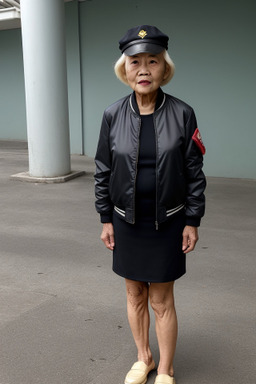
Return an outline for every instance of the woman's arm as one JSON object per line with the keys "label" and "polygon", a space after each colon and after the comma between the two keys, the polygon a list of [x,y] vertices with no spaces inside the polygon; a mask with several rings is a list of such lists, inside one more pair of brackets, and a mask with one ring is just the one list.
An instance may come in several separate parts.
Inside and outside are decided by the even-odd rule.
{"label": "woman's arm", "polygon": [[95,206],[97,211],[101,216],[101,223],[107,223],[112,222],[113,205],[109,196],[109,182],[111,171],[111,166],[112,162],[111,153],[109,146],[109,125],[107,121],[105,113],[104,113],[102,121],[101,129],[99,137],[98,145],[95,157],[95,161],[96,169],[94,177],[95,179],[95,193],[96,199]]}
{"label": "woman's arm", "polygon": [[188,253],[194,250],[196,244],[199,238],[198,233],[198,231],[197,227],[190,226],[186,225],[183,231],[183,235],[182,250],[184,253]]}
{"label": "woman's arm", "polygon": [[114,233],[113,224],[111,223],[104,223],[103,226],[101,237],[101,239],[105,245],[108,249],[113,250],[115,245],[114,238]]}
{"label": "woman's arm", "polygon": [[187,189],[186,198],[186,225],[193,227],[198,227],[200,224],[201,217],[203,217],[205,210],[205,199],[204,192],[206,185],[206,181],[205,176],[202,170],[203,164],[203,154],[202,150],[193,139],[193,136],[197,128],[197,123],[195,115],[193,110],[191,110],[186,123],[186,138],[185,161],[185,169]]}

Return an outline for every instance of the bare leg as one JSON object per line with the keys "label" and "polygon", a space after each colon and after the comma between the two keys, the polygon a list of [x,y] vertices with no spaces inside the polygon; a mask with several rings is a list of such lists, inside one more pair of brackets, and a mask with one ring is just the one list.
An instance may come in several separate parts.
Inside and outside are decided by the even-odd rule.
{"label": "bare leg", "polygon": [[148,306],[148,295],[149,287],[147,283],[141,282],[125,279],[126,283],[127,303],[127,308],[128,318],[133,337],[138,350],[138,361],[143,361],[146,365],[150,365],[152,361],[152,354],[149,345],[149,332],[150,320]]}
{"label": "bare leg", "polygon": [[170,282],[168,283],[152,283],[149,288],[149,295],[152,308],[154,310],[156,322],[156,331],[160,354],[160,359],[158,369],[158,374],[167,374],[173,377],[174,371],[173,366],[173,362],[176,346],[178,329],[176,312],[174,304],[174,294],[173,290],[174,286],[174,282]]}

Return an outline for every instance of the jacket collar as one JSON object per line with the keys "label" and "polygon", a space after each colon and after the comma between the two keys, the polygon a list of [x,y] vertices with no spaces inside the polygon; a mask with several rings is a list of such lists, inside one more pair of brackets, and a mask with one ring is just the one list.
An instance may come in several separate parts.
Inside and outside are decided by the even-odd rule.
{"label": "jacket collar", "polygon": [[[156,98],[155,112],[162,107],[165,101],[165,95],[161,88],[159,88],[158,91],[157,100]],[[133,92],[130,97],[130,105],[132,110],[139,115],[140,115],[140,112],[137,104],[135,92]]]}

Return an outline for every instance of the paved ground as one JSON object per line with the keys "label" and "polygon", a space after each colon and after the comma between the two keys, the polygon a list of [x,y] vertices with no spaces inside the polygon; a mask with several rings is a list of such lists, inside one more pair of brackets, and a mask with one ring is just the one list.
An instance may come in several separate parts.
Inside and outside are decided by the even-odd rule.
{"label": "paved ground", "polygon": [[[94,168],[92,159],[81,156],[72,156],[72,170],[86,170],[86,175],[64,184],[38,184],[10,180],[10,175],[28,170],[27,151],[25,147],[11,143],[0,143],[0,309],[0,384],[122,384],[126,373],[136,358],[136,354],[126,317],[124,281],[111,271],[111,254],[104,248],[99,239],[101,228],[98,217],[94,210],[93,181],[92,173]],[[187,275],[176,283],[176,303],[179,320],[179,338],[175,362],[177,384],[255,384],[256,380],[256,300],[255,267],[256,229],[256,181],[209,178],[207,192],[207,214],[200,229],[200,241],[195,252],[188,256]],[[152,318],[151,341],[154,358],[158,360],[157,346]],[[148,384],[153,384],[155,372],[149,376]]]}

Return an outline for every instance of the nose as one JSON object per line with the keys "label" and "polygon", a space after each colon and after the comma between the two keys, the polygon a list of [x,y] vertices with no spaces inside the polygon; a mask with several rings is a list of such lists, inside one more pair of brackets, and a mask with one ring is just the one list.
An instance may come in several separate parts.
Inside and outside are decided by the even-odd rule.
{"label": "nose", "polygon": [[140,64],[142,65],[140,66],[138,74],[141,76],[144,76],[149,75],[149,71],[148,67],[146,63],[142,63],[144,64]]}

